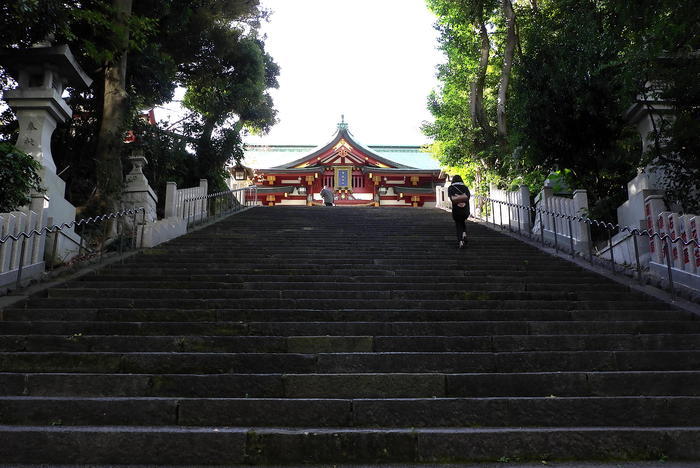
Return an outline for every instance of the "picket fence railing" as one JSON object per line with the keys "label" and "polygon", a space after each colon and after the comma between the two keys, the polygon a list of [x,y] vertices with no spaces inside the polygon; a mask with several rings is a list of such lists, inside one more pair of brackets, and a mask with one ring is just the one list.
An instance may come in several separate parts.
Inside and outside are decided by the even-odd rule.
{"label": "picket fence railing", "polygon": [[[514,201],[517,193],[491,189],[488,197],[475,195],[470,202],[472,215],[502,229],[506,229],[568,253],[573,257],[579,256],[590,261],[606,262],[614,273],[623,272],[637,277],[641,283],[649,279],[646,272],[665,281],[665,286],[675,295],[676,285],[681,284],[700,293],[700,216],[675,213],[668,211],[662,197],[656,194],[645,198],[646,229],[630,227],[591,219],[587,215],[587,197],[584,190],[576,190],[572,198],[555,196],[545,188],[537,197],[535,206],[530,206],[529,200],[521,204]],[[627,233],[632,239],[633,251],[632,260],[616,258],[612,237],[621,233]],[[607,233],[608,247],[599,253],[593,246],[591,240],[591,227]],[[638,246],[640,242],[648,242],[651,255],[646,263],[640,258]],[[446,196],[447,186],[437,189],[447,201],[437,206],[442,209],[451,210],[451,204]],[[534,221],[532,230],[523,229],[522,222],[513,222],[519,217]]]}

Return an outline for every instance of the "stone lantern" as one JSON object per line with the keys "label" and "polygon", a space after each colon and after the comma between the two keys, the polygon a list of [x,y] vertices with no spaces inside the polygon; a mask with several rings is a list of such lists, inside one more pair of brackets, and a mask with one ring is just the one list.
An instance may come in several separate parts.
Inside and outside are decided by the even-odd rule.
{"label": "stone lantern", "polygon": [[[132,170],[126,177],[121,203],[123,209],[134,209],[142,207],[145,209],[145,217],[138,216],[138,223],[143,219],[149,223],[157,221],[156,208],[158,197],[150,186],[148,181],[143,172],[143,168],[148,162],[144,156],[142,150],[138,149],[133,151],[129,159],[132,165]],[[131,219],[127,217],[128,223]]]}
{"label": "stone lantern", "polygon": [[[39,46],[26,49],[0,49],[0,64],[18,81],[18,88],[4,91],[4,99],[16,114],[19,126],[19,137],[15,146],[33,157],[42,164],[41,174],[42,184],[46,190],[44,195],[48,202],[47,212],[50,224],[70,223],[75,220],[75,207],[65,199],[65,183],[57,174],[51,151],[51,137],[57,125],[72,117],[72,111],[62,97],[65,87],[86,88],[90,86],[92,81],[79,66],[67,45],[53,47]],[[65,234],[72,238],[77,238],[71,230],[65,230]],[[59,247],[64,258],[67,250]]]}

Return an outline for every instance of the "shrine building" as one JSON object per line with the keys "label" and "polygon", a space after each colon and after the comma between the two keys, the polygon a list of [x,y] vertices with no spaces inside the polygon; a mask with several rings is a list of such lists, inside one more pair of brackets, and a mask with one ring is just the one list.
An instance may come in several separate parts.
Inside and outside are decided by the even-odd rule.
{"label": "shrine building", "polygon": [[[316,148],[310,146],[256,145],[247,145],[243,164],[254,170],[254,181],[258,186],[258,197],[265,206],[286,205],[323,205],[320,192],[325,184],[333,189],[336,195],[335,205],[427,207],[435,207],[436,187],[445,183],[445,175],[428,152],[417,146],[366,146],[358,142],[349,130],[347,124],[343,119],[330,142]],[[262,167],[274,160],[279,161],[294,158],[290,162],[272,167]]]}

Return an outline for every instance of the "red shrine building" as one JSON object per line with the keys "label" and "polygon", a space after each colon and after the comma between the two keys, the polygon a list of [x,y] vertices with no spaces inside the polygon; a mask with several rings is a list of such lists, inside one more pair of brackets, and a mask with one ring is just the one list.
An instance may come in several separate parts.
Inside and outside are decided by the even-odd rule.
{"label": "red shrine building", "polygon": [[[414,160],[431,161],[428,165],[438,166],[427,153],[418,147],[371,147],[360,144],[348,129],[348,124],[343,121],[338,124],[336,133],[328,143],[315,149],[303,146],[289,147],[249,146],[246,151],[276,151],[279,155],[284,151],[306,151],[305,155],[285,164],[267,168],[253,167],[260,201],[265,206],[286,205],[323,205],[320,192],[325,184],[335,192],[335,205],[427,207],[435,207],[436,187],[445,183],[445,174],[439,169],[421,169],[397,162],[379,154],[381,149],[386,154],[391,151],[406,157],[407,152],[412,151]],[[247,155],[244,164],[250,165]]]}

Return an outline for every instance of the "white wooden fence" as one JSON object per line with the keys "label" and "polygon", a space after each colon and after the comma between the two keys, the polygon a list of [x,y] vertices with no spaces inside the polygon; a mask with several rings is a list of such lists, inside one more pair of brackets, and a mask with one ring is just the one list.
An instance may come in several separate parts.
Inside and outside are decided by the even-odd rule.
{"label": "white wooden fence", "polygon": [[700,290],[700,249],[692,241],[700,243],[700,216],[692,214],[682,214],[668,211],[661,195],[652,195],[645,198],[645,215],[647,232],[656,234],[648,238],[650,255],[649,267],[651,272],[658,276],[665,277],[668,273],[669,263],[672,271],[673,281],[681,283],[696,290]]}
{"label": "white wooden fence", "polygon": [[447,194],[448,186],[447,185],[443,186],[436,186],[436,208],[441,209],[446,211],[450,211],[452,207],[452,203]]}
{"label": "white wooden fence", "polygon": [[[558,196],[554,196],[552,187],[547,184],[536,197],[534,211],[531,207],[529,188],[523,185],[517,191],[509,191],[490,186],[488,197],[472,196],[470,200],[470,210],[473,216],[502,227],[521,232],[531,232],[532,236],[540,238],[549,243],[555,243],[565,249],[572,245],[575,252],[588,252],[590,247],[590,227],[584,222],[572,219],[570,223],[568,217],[574,218],[586,216],[588,209],[587,194],[585,190],[575,190],[572,198]],[[436,208],[450,211],[452,205],[447,194],[448,186],[436,188]],[[534,224],[531,220],[534,212]]]}
{"label": "white wooden fence", "polygon": [[591,247],[590,242],[590,227],[585,222],[570,218],[588,217],[588,200],[586,190],[575,190],[571,198],[563,196],[555,196],[551,186],[545,185],[542,190],[535,198],[535,218],[532,231],[533,235],[543,237],[545,241],[566,247],[571,245],[573,240],[574,251],[587,253]]}
{"label": "white wooden fence", "polygon": [[491,217],[494,223],[502,227],[507,227],[512,230],[521,230],[525,231],[529,230],[531,225],[530,194],[528,187],[522,184],[519,189],[515,191],[510,191],[499,189],[494,186],[490,187],[489,194],[489,200],[495,201],[489,209],[493,211]]}
{"label": "white wooden fence", "polygon": [[44,271],[44,254],[46,234],[32,236],[28,239],[21,237],[17,240],[13,240],[10,236],[16,237],[22,232],[29,233],[34,230],[39,230],[46,225],[47,219],[45,197],[40,195],[33,197],[31,205],[24,210],[7,213],[0,213],[0,238],[6,241],[0,244],[0,289],[15,283],[19,272],[20,264],[22,265],[22,278],[29,279],[40,276]]}
{"label": "white wooden fence", "polygon": [[[436,186],[436,203],[435,207],[447,211],[451,211],[452,207],[452,203],[448,196],[448,192],[449,185],[443,186]],[[472,194],[469,201],[471,215],[478,217],[477,211],[478,207],[475,202],[477,198]]]}
{"label": "white wooden fence", "polygon": [[207,215],[207,202],[206,198],[208,190],[208,184],[206,179],[201,179],[199,186],[190,188],[178,189],[175,182],[167,182],[166,195],[164,215],[166,219],[174,217],[188,221],[197,220],[201,219]]}

